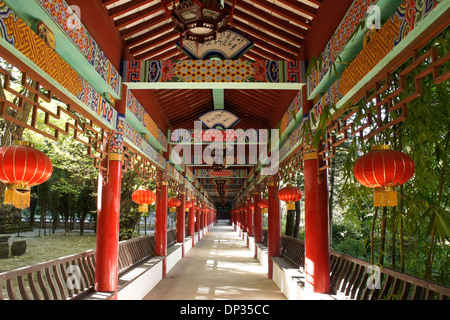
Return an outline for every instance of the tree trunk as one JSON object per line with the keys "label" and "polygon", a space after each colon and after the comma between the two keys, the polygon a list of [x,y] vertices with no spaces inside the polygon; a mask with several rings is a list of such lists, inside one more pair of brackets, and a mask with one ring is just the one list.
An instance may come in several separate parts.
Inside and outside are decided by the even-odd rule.
{"label": "tree trunk", "polygon": [[295,221],[295,211],[293,210],[287,210],[286,222],[286,226],[285,235],[292,237],[294,237]]}
{"label": "tree trunk", "polygon": [[392,228],[392,239],[391,243],[392,243],[391,253],[392,265],[392,269],[394,269],[395,271],[396,265],[396,257],[395,253],[396,249],[396,225],[395,221],[397,217],[397,212],[396,207],[392,207],[392,221],[393,219]]}
{"label": "tree trunk", "polygon": [[[0,142],[0,148],[12,144],[13,140],[21,140],[25,128],[18,125],[8,120],[4,119],[5,123],[5,127],[2,131]],[[6,108],[6,113],[10,116],[15,117],[19,122],[27,123],[32,107],[29,103],[24,103],[22,111],[17,111],[10,108]],[[21,89],[20,93],[27,96],[30,100],[34,100],[34,94],[25,89]],[[5,99],[6,99],[5,93],[3,88],[3,84],[0,80],[0,96]],[[0,182],[0,195],[3,197],[6,187],[6,185]],[[34,88],[36,82],[32,81],[28,84]],[[16,105],[17,99],[16,97],[13,102]],[[3,205],[3,200],[0,204]]]}
{"label": "tree trunk", "polygon": [[377,217],[378,211],[378,207],[375,207],[374,217],[373,218],[371,232],[371,264],[374,264],[374,233],[375,225]]}
{"label": "tree trunk", "polygon": [[295,221],[294,232],[294,236],[295,238],[299,238],[300,229],[301,219],[301,212],[300,201],[296,201],[295,204]]}
{"label": "tree trunk", "polygon": [[[426,279],[430,280],[431,278],[432,262],[433,264],[432,257],[435,243],[436,223],[436,218],[434,218],[433,227],[431,235],[430,245],[426,263],[425,279]],[[440,208],[441,206],[442,192],[443,194],[444,178],[445,174],[447,165],[447,161],[443,161],[443,167],[442,167],[440,180],[437,207]],[[446,138],[445,137],[446,141],[444,152],[445,155],[448,149],[450,137],[450,131],[447,131]]]}
{"label": "tree trunk", "polygon": [[80,216],[80,236],[83,236],[84,234],[84,222],[86,215],[86,213],[81,213]]}
{"label": "tree trunk", "polygon": [[380,245],[380,249],[379,264],[382,265],[383,265],[384,261],[385,249],[385,243],[386,225],[387,207],[383,207],[382,219],[381,224],[381,228]]}
{"label": "tree trunk", "polygon": [[329,233],[329,238],[332,239],[332,229],[333,209],[334,190],[335,182],[335,157],[331,158],[331,167],[329,171],[330,178],[329,183],[330,184],[329,191],[329,204],[328,202],[329,210],[329,229],[330,235]]}

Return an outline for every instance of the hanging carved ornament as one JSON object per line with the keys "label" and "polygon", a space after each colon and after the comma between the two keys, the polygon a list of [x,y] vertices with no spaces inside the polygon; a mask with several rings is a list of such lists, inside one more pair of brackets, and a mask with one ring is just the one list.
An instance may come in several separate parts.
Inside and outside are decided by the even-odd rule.
{"label": "hanging carved ornament", "polygon": [[34,143],[23,141],[14,141],[12,145],[0,148],[0,182],[7,185],[5,196],[4,203],[12,205],[20,209],[24,209],[30,206],[30,191],[32,186],[38,185],[43,183],[51,177],[53,170],[53,166],[49,158],[42,152],[34,148]]}
{"label": "hanging carved ornament", "polygon": [[139,190],[134,191],[132,195],[132,199],[134,202],[139,204],[139,212],[148,212],[148,205],[152,204],[156,199],[156,197],[155,193],[149,190],[144,188],[137,189]]}
{"label": "hanging carved ornament", "polygon": [[172,11],[170,15],[175,26],[175,30],[181,34],[184,34],[186,40],[191,40],[200,43],[216,39],[218,33],[228,30],[230,18],[228,10],[224,9],[218,0],[181,0],[177,6]]}
{"label": "hanging carved ornament", "polygon": [[299,188],[294,186],[290,184],[288,184],[288,185],[280,190],[279,189],[278,195],[279,199],[287,203],[286,207],[288,211],[289,210],[295,210],[295,202],[300,200],[302,196],[302,192]]}
{"label": "hanging carved ornament", "polygon": [[380,145],[372,147],[372,151],[358,159],[354,166],[354,176],[358,182],[367,187],[374,189],[374,206],[397,206],[397,192],[392,188],[404,184],[414,175],[415,167],[413,160],[407,155],[399,151],[391,150],[389,145]]}

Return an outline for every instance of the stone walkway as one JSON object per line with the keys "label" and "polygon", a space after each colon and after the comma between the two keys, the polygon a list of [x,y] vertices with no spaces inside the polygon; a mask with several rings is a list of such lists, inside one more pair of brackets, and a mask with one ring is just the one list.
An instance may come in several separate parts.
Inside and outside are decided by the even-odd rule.
{"label": "stone walkway", "polygon": [[219,221],[194,248],[193,248],[167,274],[166,278],[159,282],[143,300],[283,300],[287,299],[272,280],[267,279],[267,271],[253,255],[227,221]]}

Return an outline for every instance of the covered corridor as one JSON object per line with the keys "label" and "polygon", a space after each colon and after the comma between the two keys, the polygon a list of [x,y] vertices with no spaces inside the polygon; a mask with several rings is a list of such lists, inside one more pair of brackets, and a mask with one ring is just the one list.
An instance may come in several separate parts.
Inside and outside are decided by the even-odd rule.
{"label": "covered corridor", "polygon": [[254,256],[252,252],[241,239],[238,231],[234,231],[232,226],[225,220],[220,220],[195,247],[190,250],[167,274],[166,278],[160,281],[143,300],[270,300],[285,300],[286,298],[273,281],[267,278],[267,270]]}
{"label": "covered corridor", "polygon": [[[58,300],[83,299],[94,293],[103,299],[120,300],[131,292],[137,300],[278,300],[339,295],[346,299],[450,299],[450,288],[432,281],[448,282],[448,177],[450,129],[448,125],[449,49],[450,1],[372,0],[294,0],[272,1],[248,0],[182,0],[178,1],[142,0],[0,0],[0,228],[3,220],[15,229],[26,213],[32,222],[39,211],[40,221],[63,219],[84,222],[89,215],[95,220],[96,249],[0,274],[0,300]],[[152,223],[153,234],[132,238],[141,220]],[[345,231],[337,233],[344,253],[333,251],[334,222],[340,222]],[[264,245],[264,260],[257,252]],[[2,245],[8,257],[8,242]]]}

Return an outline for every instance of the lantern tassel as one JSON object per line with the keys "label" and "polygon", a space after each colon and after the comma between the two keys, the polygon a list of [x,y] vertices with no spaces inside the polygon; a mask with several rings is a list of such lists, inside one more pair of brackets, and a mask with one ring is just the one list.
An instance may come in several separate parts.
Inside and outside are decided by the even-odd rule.
{"label": "lantern tassel", "polygon": [[17,190],[14,188],[10,186],[8,186],[5,191],[5,195],[4,204],[14,205],[13,206],[19,209],[24,209],[29,207],[30,205],[30,191],[28,190]]}
{"label": "lantern tassel", "polygon": [[170,212],[176,212],[176,208],[174,207],[170,207],[169,211],[170,209]]}
{"label": "lantern tassel", "polygon": [[139,212],[148,212],[148,204],[140,204],[139,207]]}
{"label": "lantern tassel", "polygon": [[289,210],[295,210],[295,203],[293,202],[288,202],[286,205],[286,209]]}
{"label": "lantern tassel", "polygon": [[397,206],[397,192],[391,188],[376,188],[374,191],[374,206],[377,207],[384,206],[388,206],[392,207]]}

